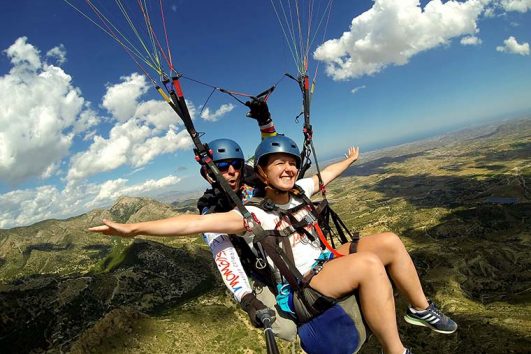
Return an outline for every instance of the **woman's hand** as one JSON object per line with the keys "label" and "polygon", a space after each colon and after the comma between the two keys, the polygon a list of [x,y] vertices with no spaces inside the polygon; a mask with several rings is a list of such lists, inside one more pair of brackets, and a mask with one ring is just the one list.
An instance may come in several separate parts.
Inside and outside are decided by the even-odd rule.
{"label": "woman's hand", "polygon": [[345,158],[351,163],[355,162],[358,159],[359,155],[359,147],[349,147],[349,148],[346,154],[345,153]]}
{"label": "woman's hand", "polygon": [[133,238],[136,236],[134,232],[131,224],[123,224],[114,222],[109,220],[103,219],[104,225],[89,228],[88,231],[99,233],[112,236],[118,236],[126,238]]}
{"label": "woman's hand", "polygon": [[[345,155],[345,159],[328,166],[323,170],[321,172],[321,180],[325,186],[339,176],[357,160],[359,156],[359,147],[349,147]],[[316,193],[321,189],[319,179],[316,174],[314,177],[313,175],[314,187],[314,193]]]}

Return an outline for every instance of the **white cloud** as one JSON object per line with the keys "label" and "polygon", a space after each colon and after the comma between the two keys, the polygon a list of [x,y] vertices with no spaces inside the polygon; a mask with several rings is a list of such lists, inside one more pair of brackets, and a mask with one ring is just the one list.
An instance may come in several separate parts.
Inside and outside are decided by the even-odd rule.
{"label": "white cloud", "polygon": [[90,103],[85,104],[85,110],[80,113],[77,118],[73,125],[73,133],[77,134],[82,132],[86,134],[85,136],[89,136],[92,135],[92,132],[86,132],[91,128],[96,126],[100,121],[100,117],[90,107]]}
{"label": "white cloud", "polygon": [[472,46],[481,44],[482,43],[481,39],[477,37],[472,35],[473,36],[466,36],[461,39],[460,43],[463,45],[472,45]]}
{"label": "white cloud", "polygon": [[96,130],[93,130],[86,132],[82,140],[84,141],[88,141],[93,140],[97,132]]}
{"label": "white cloud", "polygon": [[531,0],[501,0],[500,3],[502,8],[506,11],[515,11],[523,13],[527,12],[527,10],[531,9]]}
{"label": "white cloud", "polygon": [[136,108],[133,117],[152,125],[159,130],[166,130],[170,127],[178,124],[182,124],[182,122],[178,115],[171,109],[165,101],[159,100],[150,100],[145,102],[141,102]]}
{"label": "white cloud", "polygon": [[180,150],[190,149],[192,146],[192,142],[186,130],[183,130],[177,133],[173,130],[169,130],[164,136],[154,136],[144,141],[144,143],[134,145],[131,151],[130,160],[133,167],[139,167],[143,166],[160,154],[173,152]]}
{"label": "white cloud", "polygon": [[191,148],[192,143],[188,133],[184,130],[176,133],[174,129],[170,129],[163,135],[156,135],[157,131],[150,128],[138,119],[132,119],[126,122],[118,124],[111,129],[108,140],[97,135],[88,150],[74,155],[71,160],[71,165],[67,175],[67,180],[71,182],[91,176],[101,172],[113,170],[127,163],[135,168],[142,167],[159,155],[164,153],[168,153]]}
{"label": "white cloud", "polygon": [[193,121],[196,117],[197,113],[197,109],[193,103],[194,102],[188,101],[190,100],[185,99],[186,104],[190,115]]}
{"label": "white cloud", "polygon": [[214,113],[210,113],[210,109],[208,107],[204,109],[202,113],[201,114],[201,118],[208,121],[216,121],[221,117],[227,113],[232,111],[235,107],[233,104],[222,104],[219,109],[217,109]]}
{"label": "white cloud", "polygon": [[356,87],[351,90],[352,95],[353,94],[355,94],[360,90],[366,88],[366,86],[365,85],[361,85],[363,86]]}
{"label": "white cloud", "polygon": [[485,17],[490,18],[496,17],[496,9],[493,7],[489,7],[485,9],[484,14]]}
{"label": "white cloud", "polygon": [[137,73],[134,73],[129,76],[125,76],[120,78],[123,82],[110,86],[108,86],[106,94],[104,95],[102,104],[118,121],[125,121],[132,118],[137,109],[138,103],[138,99],[149,90],[150,86],[149,86],[145,77]]}
{"label": "white cloud", "polygon": [[49,50],[46,54],[47,57],[51,58],[56,60],[58,65],[63,65],[66,61],[66,50],[63,44],[60,45]]}
{"label": "white cloud", "polygon": [[27,37],[21,37],[4,52],[13,64],[9,73],[0,77],[0,124],[2,128],[0,134],[0,180],[14,185],[32,177],[46,178],[56,173],[62,159],[67,157],[75,135],[83,132],[98,123],[99,119],[81,95],[80,90],[72,86],[72,78],[59,67],[42,63],[39,50],[27,42]]}
{"label": "white cloud", "polygon": [[[133,73],[129,76],[122,77],[120,83],[113,85],[108,85],[103,101],[103,106],[107,108],[119,122],[110,130],[108,138],[98,135],[94,135],[93,142],[87,150],[76,154],[71,159],[70,168],[67,175],[67,181],[72,182],[103,172],[112,170],[126,164],[136,168],[144,166],[159,155],[191,148],[193,143],[185,130],[177,131],[183,123],[176,113],[163,100],[156,100],[140,101],[148,88],[145,78],[137,73]],[[186,101],[192,118],[196,115],[196,109],[191,101]]]}
{"label": "white cloud", "polygon": [[524,13],[531,9],[531,0],[488,0],[490,1],[484,0],[489,5],[485,10],[484,16],[489,18],[496,17],[501,17],[505,16],[509,12],[517,12]]}
{"label": "white cloud", "polygon": [[484,0],[469,0],[462,2],[453,0],[443,3],[439,0],[432,0],[421,9],[419,0],[375,0],[373,7],[364,13],[353,19],[349,31],[344,33],[340,38],[330,40],[318,47],[314,54],[315,59],[327,63],[327,74],[337,80],[342,80],[375,74],[379,72],[389,65],[404,65],[416,54],[448,43],[452,38],[465,35],[474,35],[477,31],[477,20],[488,1]]}
{"label": "white cloud", "polygon": [[514,36],[511,36],[505,40],[504,39],[504,44],[505,45],[496,47],[496,50],[500,52],[505,52],[513,54],[525,55],[529,55],[530,51],[529,47],[529,43],[526,42],[521,44],[518,43]]}
{"label": "white cloud", "polygon": [[133,170],[125,175],[127,177],[133,176],[134,175],[144,170],[145,169],[145,165],[144,167],[140,167]]}
{"label": "white cloud", "polygon": [[144,196],[154,192],[160,191],[167,187],[176,185],[181,179],[175,176],[168,176],[158,180],[148,180],[140,184],[129,186],[127,186],[127,180],[125,179],[109,180],[102,184],[99,192],[91,204],[98,205],[102,203],[109,203],[124,195],[133,196]]}
{"label": "white cloud", "polygon": [[173,188],[181,179],[175,176],[169,176],[156,180],[150,180],[130,186],[127,179],[110,180],[102,184],[69,185],[63,191],[54,186],[47,185],[33,189],[17,190],[4,194],[0,194],[0,228],[8,228],[27,225],[43,220],[53,218],[65,218],[81,214],[97,207],[105,207],[110,205],[121,195],[138,196],[154,196]]}
{"label": "white cloud", "polygon": [[14,66],[12,70],[18,69],[35,71],[41,68],[40,51],[32,45],[27,42],[27,37],[19,37],[5,52]]}
{"label": "white cloud", "polygon": [[[67,175],[69,181],[81,179],[101,172],[113,170],[127,162],[127,153],[131,148],[131,140],[136,138],[139,142],[144,139],[147,134],[148,127],[144,127],[144,131],[142,135],[141,129],[137,126],[131,128],[134,132],[123,128],[123,125],[118,125],[111,130],[111,135],[109,139],[105,139],[98,135],[95,136],[93,142],[87,151],[81,152],[74,155],[71,159],[71,165]],[[125,131],[130,136],[120,136],[119,131]],[[137,139],[140,135],[143,139]]]}

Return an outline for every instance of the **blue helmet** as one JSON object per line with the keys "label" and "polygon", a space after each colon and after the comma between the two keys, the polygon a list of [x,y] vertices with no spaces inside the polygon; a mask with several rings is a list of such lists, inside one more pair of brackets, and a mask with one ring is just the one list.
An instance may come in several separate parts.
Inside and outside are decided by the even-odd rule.
{"label": "blue helmet", "polygon": [[262,141],[257,148],[255,152],[255,157],[254,166],[257,167],[261,159],[266,156],[270,154],[277,153],[284,153],[293,156],[296,160],[296,164],[298,169],[300,167],[301,161],[300,151],[298,147],[295,142],[291,139],[285,136],[281,135],[276,136],[267,138]]}
{"label": "blue helmet", "polygon": [[212,158],[214,162],[222,160],[237,159],[244,160],[244,155],[241,148],[235,141],[228,139],[218,139],[211,141],[208,145],[212,152]]}

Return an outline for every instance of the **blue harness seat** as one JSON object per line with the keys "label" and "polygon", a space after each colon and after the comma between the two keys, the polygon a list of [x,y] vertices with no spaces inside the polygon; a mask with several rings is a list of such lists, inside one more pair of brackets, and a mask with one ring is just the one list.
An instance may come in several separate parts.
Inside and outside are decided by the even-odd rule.
{"label": "blue harness seat", "polygon": [[298,332],[303,350],[309,354],[348,354],[357,353],[366,339],[366,330],[355,295],[351,295],[334,305],[324,312],[298,327]]}

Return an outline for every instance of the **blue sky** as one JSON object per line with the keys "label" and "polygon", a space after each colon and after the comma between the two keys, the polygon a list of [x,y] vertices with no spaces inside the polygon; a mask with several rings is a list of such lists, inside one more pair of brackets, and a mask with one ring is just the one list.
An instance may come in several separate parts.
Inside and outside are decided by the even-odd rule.
{"label": "blue sky", "polygon": [[[173,191],[187,191],[207,187],[198,174],[189,139],[179,119],[161,99],[138,67],[118,44],[63,1],[22,0],[0,3],[0,228],[27,225],[47,218],[64,218],[109,205],[120,195],[154,196]],[[362,151],[476,123],[480,121],[530,116],[531,110],[531,59],[529,45],[531,38],[531,0],[418,1],[414,0],[337,1],[333,3],[326,33],[319,31],[310,50],[309,71],[311,76],[318,67],[316,87],[312,102],[312,119],[317,150],[322,159],[338,156],[350,145],[359,145]],[[186,76],[218,87],[255,94],[277,82],[287,72],[296,75],[297,69],[274,11],[273,4],[279,9],[280,0],[240,1],[164,0],[167,28],[175,68]],[[211,88],[182,78],[185,95],[192,109],[197,130],[205,132],[204,141],[225,137],[239,141],[247,155],[251,156],[259,139],[256,124],[245,116],[246,108],[227,95],[215,92],[205,106]],[[301,94],[293,81],[284,77],[268,101],[278,130],[302,142],[301,125],[294,120],[301,109]],[[111,20],[120,27],[126,24],[110,0],[93,2],[109,11]],[[314,0],[314,18],[318,19],[328,1]],[[289,0],[282,3],[306,9],[311,2]],[[162,20],[154,10],[152,18],[155,28],[160,31]],[[135,1],[128,1],[131,11],[138,13]],[[146,0],[155,8],[160,0]],[[83,0],[70,0],[77,5],[84,5]],[[164,43],[163,33],[158,31],[160,40]]]}

